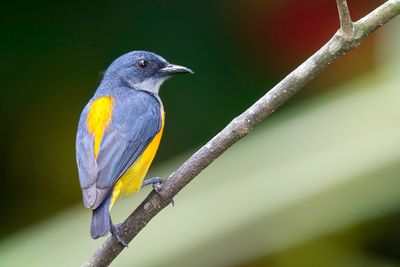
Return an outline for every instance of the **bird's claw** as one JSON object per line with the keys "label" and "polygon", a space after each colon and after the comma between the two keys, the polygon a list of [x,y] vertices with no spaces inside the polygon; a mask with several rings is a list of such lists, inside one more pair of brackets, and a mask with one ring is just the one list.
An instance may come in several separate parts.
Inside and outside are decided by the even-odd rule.
{"label": "bird's claw", "polygon": [[111,226],[110,231],[113,237],[121,244],[125,247],[128,247],[128,243],[125,242],[121,237],[121,233],[119,229],[120,225],[121,224],[111,224]]}
{"label": "bird's claw", "polygon": [[[163,198],[163,197],[161,193],[161,189],[162,181],[156,183],[154,183],[153,186],[154,191],[161,197]],[[173,198],[171,201],[172,208],[173,207],[175,207],[175,202]]]}
{"label": "bird's claw", "polygon": [[157,177],[154,177],[144,180],[142,184],[142,188],[146,186],[151,184],[155,192],[156,191],[161,197],[161,187],[163,180],[159,177],[155,176]]}
{"label": "bird's claw", "polygon": [[[151,178],[145,181],[151,180],[153,179],[152,185],[155,192],[161,197],[163,197],[161,193],[163,180],[161,178],[157,177],[152,177],[154,178]],[[175,207],[175,203],[173,199],[171,201],[172,206]]]}
{"label": "bird's claw", "polygon": [[142,188],[148,185],[152,184],[154,189],[154,187],[155,184],[160,184],[161,186],[162,180],[161,178],[156,176],[157,177],[154,177],[144,180],[142,184]]}
{"label": "bird's claw", "polygon": [[162,181],[160,178],[160,180],[152,184],[154,191],[158,193],[159,194],[161,194],[161,189]]}

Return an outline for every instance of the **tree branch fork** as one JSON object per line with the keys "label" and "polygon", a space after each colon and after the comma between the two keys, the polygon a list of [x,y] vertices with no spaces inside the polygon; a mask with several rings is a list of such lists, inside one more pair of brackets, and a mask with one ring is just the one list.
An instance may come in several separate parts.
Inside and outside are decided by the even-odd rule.
{"label": "tree branch fork", "polygon": [[[352,22],[346,0],[336,0],[340,24],[340,28],[327,43],[268,92],[244,112],[234,119],[220,132],[186,161],[163,182],[157,193],[153,190],[146,198],[128,217],[120,226],[121,237],[127,244],[164,208],[170,204],[174,196],[202,171],[231,146],[246,135],[257,125],[266,118],[340,56],[355,48],[370,34],[392,19],[400,13],[400,0],[389,0],[357,22]],[[83,266],[108,266],[119,254],[125,247],[116,240],[111,235]]]}

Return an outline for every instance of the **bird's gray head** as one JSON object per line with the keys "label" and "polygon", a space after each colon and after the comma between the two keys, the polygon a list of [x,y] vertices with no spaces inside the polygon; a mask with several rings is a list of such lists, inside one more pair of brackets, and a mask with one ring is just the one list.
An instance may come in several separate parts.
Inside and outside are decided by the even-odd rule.
{"label": "bird's gray head", "polygon": [[114,60],[105,72],[103,82],[114,84],[123,84],[126,86],[137,89],[151,92],[158,95],[159,89],[163,82],[175,74],[186,73],[194,73],[190,69],[182,66],[171,64],[160,56],[150,52],[142,51],[134,51],[125,54]]}

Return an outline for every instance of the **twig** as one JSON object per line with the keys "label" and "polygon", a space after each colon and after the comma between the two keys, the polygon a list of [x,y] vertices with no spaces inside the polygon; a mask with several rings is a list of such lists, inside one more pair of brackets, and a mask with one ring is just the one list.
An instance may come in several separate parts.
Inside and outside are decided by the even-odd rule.
{"label": "twig", "polygon": [[[292,72],[248,109],[229,123],[226,127],[193,155],[174,172],[168,178],[162,185],[160,195],[152,191],[146,198],[128,217],[120,226],[121,234],[124,241],[129,242],[148,224],[151,219],[170,203],[173,197],[195,177],[233,144],[247,134],[258,124],[276,110],[280,106],[303,87],[340,56],[357,47],[364,38],[400,13],[400,0],[389,0],[363,18],[353,24],[347,22],[351,22],[347,7],[342,9],[347,1],[338,1],[339,12],[344,30],[349,24],[353,27],[353,35],[345,36],[339,31],[321,48],[313,55]],[[93,255],[84,266],[108,266],[125,247],[110,236]]]}
{"label": "twig", "polygon": [[354,33],[353,25],[350,14],[347,2],[346,0],[336,0],[337,4],[338,11],[339,15],[340,24],[340,28],[343,32],[345,35],[350,36]]}

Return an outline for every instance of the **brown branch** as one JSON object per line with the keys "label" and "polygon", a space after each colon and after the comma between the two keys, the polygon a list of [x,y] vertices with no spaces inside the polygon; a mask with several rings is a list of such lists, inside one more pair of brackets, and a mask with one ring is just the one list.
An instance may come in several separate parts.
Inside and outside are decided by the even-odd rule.
{"label": "brown branch", "polygon": [[[120,226],[123,240],[130,242],[149,222],[152,218],[171,202],[172,198],[196,176],[232,145],[247,134],[258,124],[267,117],[314,78],[330,64],[345,53],[357,47],[364,38],[400,13],[400,0],[389,0],[368,15],[353,24],[354,31],[352,35],[344,37],[340,30],[321,48],[313,55],[292,72],[248,109],[229,123],[226,127],[193,155],[174,172],[168,178],[162,185],[160,195],[152,191],[146,198],[128,217]],[[108,266],[125,247],[110,236],[93,255],[84,266]],[[338,1],[340,15],[341,5],[346,1]],[[349,25],[345,22],[343,26]]]}
{"label": "brown branch", "polygon": [[340,24],[340,28],[346,36],[352,36],[352,35],[354,32],[353,24],[351,18],[347,2],[346,0],[336,0],[337,4],[338,11],[339,15]]}

